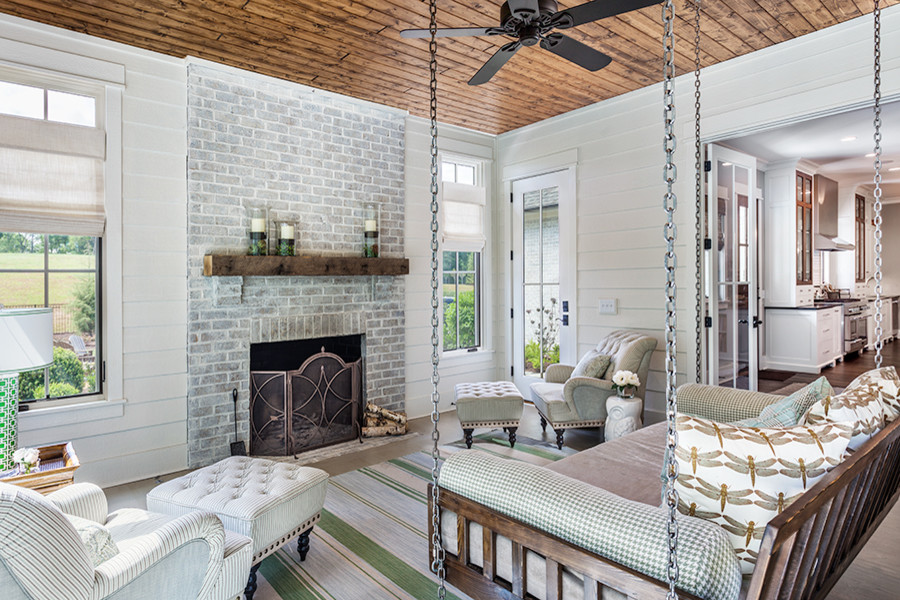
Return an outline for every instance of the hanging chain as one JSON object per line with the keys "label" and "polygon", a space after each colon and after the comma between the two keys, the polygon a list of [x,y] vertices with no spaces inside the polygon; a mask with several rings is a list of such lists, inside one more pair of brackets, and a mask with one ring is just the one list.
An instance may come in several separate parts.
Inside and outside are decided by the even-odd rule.
{"label": "hanging chain", "polygon": [[431,162],[430,166],[431,184],[431,248],[432,330],[432,391],[431,398],[433,407],[431,417],[433,427],[432,432],[432,507],[431,516],[433,532],[431,543],[433,555],[431,569],[439,578],[438,599],[444,599],[446,595],[444,558],[445,556],[441,536],[439,501],[440,497],[439,478],[440,459],[438,422],[440,417],[439,408],[440,395],[438,389],[439,379],[439,317],[438,274],[439,270],[438,253],[439,249],[438,238],[438,178],[437,83],[436,0],[430,0],[429,46],[430,60],[430,128],[431,144],[430,148]]}
{"label": "hanging chain", "polygon": [[666,317],[665,330],[666,352],[666,400],[667,430],[666,501],[669,513],[667,526],[668,552],[667,578],[669,585],[668,600],[677,600],[676,586],[678,579],[677,550],[678,534],[677,513],[678,495],[674,485],[678,470],[675,460],[675,449],[677,445],[676,416],[677,407],[676,392],[676,286],[675,278],[676,260],[675,248],[676,230],[674,215],[677,204],[677,199],[673,189],[677,176],[674,154],[676,149],[674,83],[675,76],[673,27],[675,14],[673,0],[666,0],[663,6],[662,15],[664,27],[664,68],[663,93],[665,134],[664,145],[666,160],[664,175],[666,190],[663,203],[666,214],[666,223],[664,227],[664,236],[667,246],[664,260],[666,276],[665,292],[666,298]]}
{"label": "hanging chain", "polygon": [[875,367],[880,368],[883,360],[882,353],[883,345],[882,278],[883,274],[882,267],[882,191],[881,187],[882,177],[882,157],[881,80],[881,12],[878,0],[874,1],[874,77],[875,88],[874,97],[874,134],[875,148],[874,167],[875,171],[874,182],[874,220],[875,230],[874,234],[875,296],[875,336],[876,342]]}
{"label": "hanging chain", "polygon": [[695,143],[695,235],[696,239],[695,298],[696,304],[695,308],[696,352],[695,379],[697,383],[701,383],[703,370],[702,357],[702,336],[704,329],[703,323],[702,284],[702,252],[703,234],[702,230],[703,214],[703,171],[701,137],[701,82],[700,78],[701,60],[700,28],[701,22],[701,0],[695,0],[694,41],[694,61],[695,69],[694,73]]}

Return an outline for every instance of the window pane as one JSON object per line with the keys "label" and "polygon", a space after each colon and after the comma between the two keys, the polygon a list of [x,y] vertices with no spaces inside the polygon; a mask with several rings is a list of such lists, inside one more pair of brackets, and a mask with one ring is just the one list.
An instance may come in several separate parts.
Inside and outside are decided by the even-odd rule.
{"label": "window pane", "polygon": [[443,303],[444,313],[443,348],[445,351],[458,349],[457,330],[457,320],[456,275],[452,273],[445,272],[443,276]]}
{"label": "window pane", "polygon": [[68,270],[73,269],[94,271],[96,267],[95,250],[95,238],[88,236],[49,235],[48,240],[49,255],[48,264],[51,270],[63,269]]}
{"label": "window pane", "polygon": [[43,89],[39,88],[6,82],[0,82],[0,113],[9,115],[43,119],[44,115]]}
{"label": "window pane", "polygon": [[48,120],[92,127],[96,125],[96,100],[92,97],[63,92],[48,90]]}
{"label": "window pane", "polygon": [[[42,273],[26,273],[4,272],[0,274],[0,302],[7,308],[44,307],[44,281]],[[32,257],[28,255],[22,255],[0,254],[0,268],[18,268],[17,265],[28,262]]]}
{"label": "window pane", "polygon": [[544,285],[543,290],[543,314],[542,365],[544,372],[550,364],[558,363],[560,350],[559,341],[559,285]]}
{"label": "window pane", "polygon": [[475,259],[476,253],[472,252],[460,252],[458,255],[459,259],[458,266],[458,271],[469,271],[474,272],[475,268]]}
{"label": "window pane", "polygon": [[474,166],[464,165],[456,165],[457,175],[456,183],[471,185],[475,185],[475,170]]}
{"label": "window pane", "polygon": [[441,172],[442,170],[442,181],[449,182],[456,182],[455,164],[448,162],[443,162]]}
{"label": "window pane", "polygon": [[471,348],[477,346],[476,287],[476,277],[474,273],[461,274],[457,277],[459,282],[458,291],[458,318],[459,348]]}
{"label": "window pane", "polygon": [[445,251],[443,254],[443,272],[454,271],[456,268],[456,261],[457,253]]}

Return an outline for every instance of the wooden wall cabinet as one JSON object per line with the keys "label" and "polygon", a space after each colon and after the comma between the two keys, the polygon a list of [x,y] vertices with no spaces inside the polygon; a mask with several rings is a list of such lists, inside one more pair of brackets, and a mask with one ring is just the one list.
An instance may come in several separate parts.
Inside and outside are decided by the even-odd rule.
{"label": "wooden wall cabinet", "polygon": [[814,298],[812,269],[814,217],[812,177],[814,166],[800,161],[791,161],[771,166],[766,172],[764,261],[765,265],[765,307],[790,307],[812,305]]}

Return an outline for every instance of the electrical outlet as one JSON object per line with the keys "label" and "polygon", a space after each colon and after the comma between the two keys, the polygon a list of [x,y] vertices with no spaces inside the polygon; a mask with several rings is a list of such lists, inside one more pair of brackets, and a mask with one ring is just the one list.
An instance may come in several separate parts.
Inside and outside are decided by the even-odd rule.
{"label": "electrical outlet", "polygon": [[605,315],[613,315],[617,314],[617,299],[613,298],[614,299],[599,299],[599,313]]}

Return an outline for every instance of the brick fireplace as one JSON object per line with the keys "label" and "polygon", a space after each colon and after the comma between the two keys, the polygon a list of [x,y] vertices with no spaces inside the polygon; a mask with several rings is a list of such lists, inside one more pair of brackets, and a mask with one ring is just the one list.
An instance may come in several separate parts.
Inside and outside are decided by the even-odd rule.
{"label": "brick fireplace", "polygon": [[398,276],[330,277],[275,276],[265,277],[203,277],[202,265],[205,254],[243,254],[249,222],[245,206],[265,203],[272,214],[295,220],[299,229],[298,254],[352,256],[360,252],[365,203],[375,201],[381,204],[380,240],[382,257],[404,256],[404,115],[398,111],[348,100],[300,86],[223,67],[191,64],[188,70],[188,246],[188,393],[187,397],[189,464],[193,469],[226,457],[234,437],[232,388],[238,389],[238,424],[241,440],[249,441],[250,344],[303,340],[333,336],[365,336],[366,355],[364,376],[366,400],[390,409],[403,410],[405,394],[404,357],[405,348],[404,279]]}

